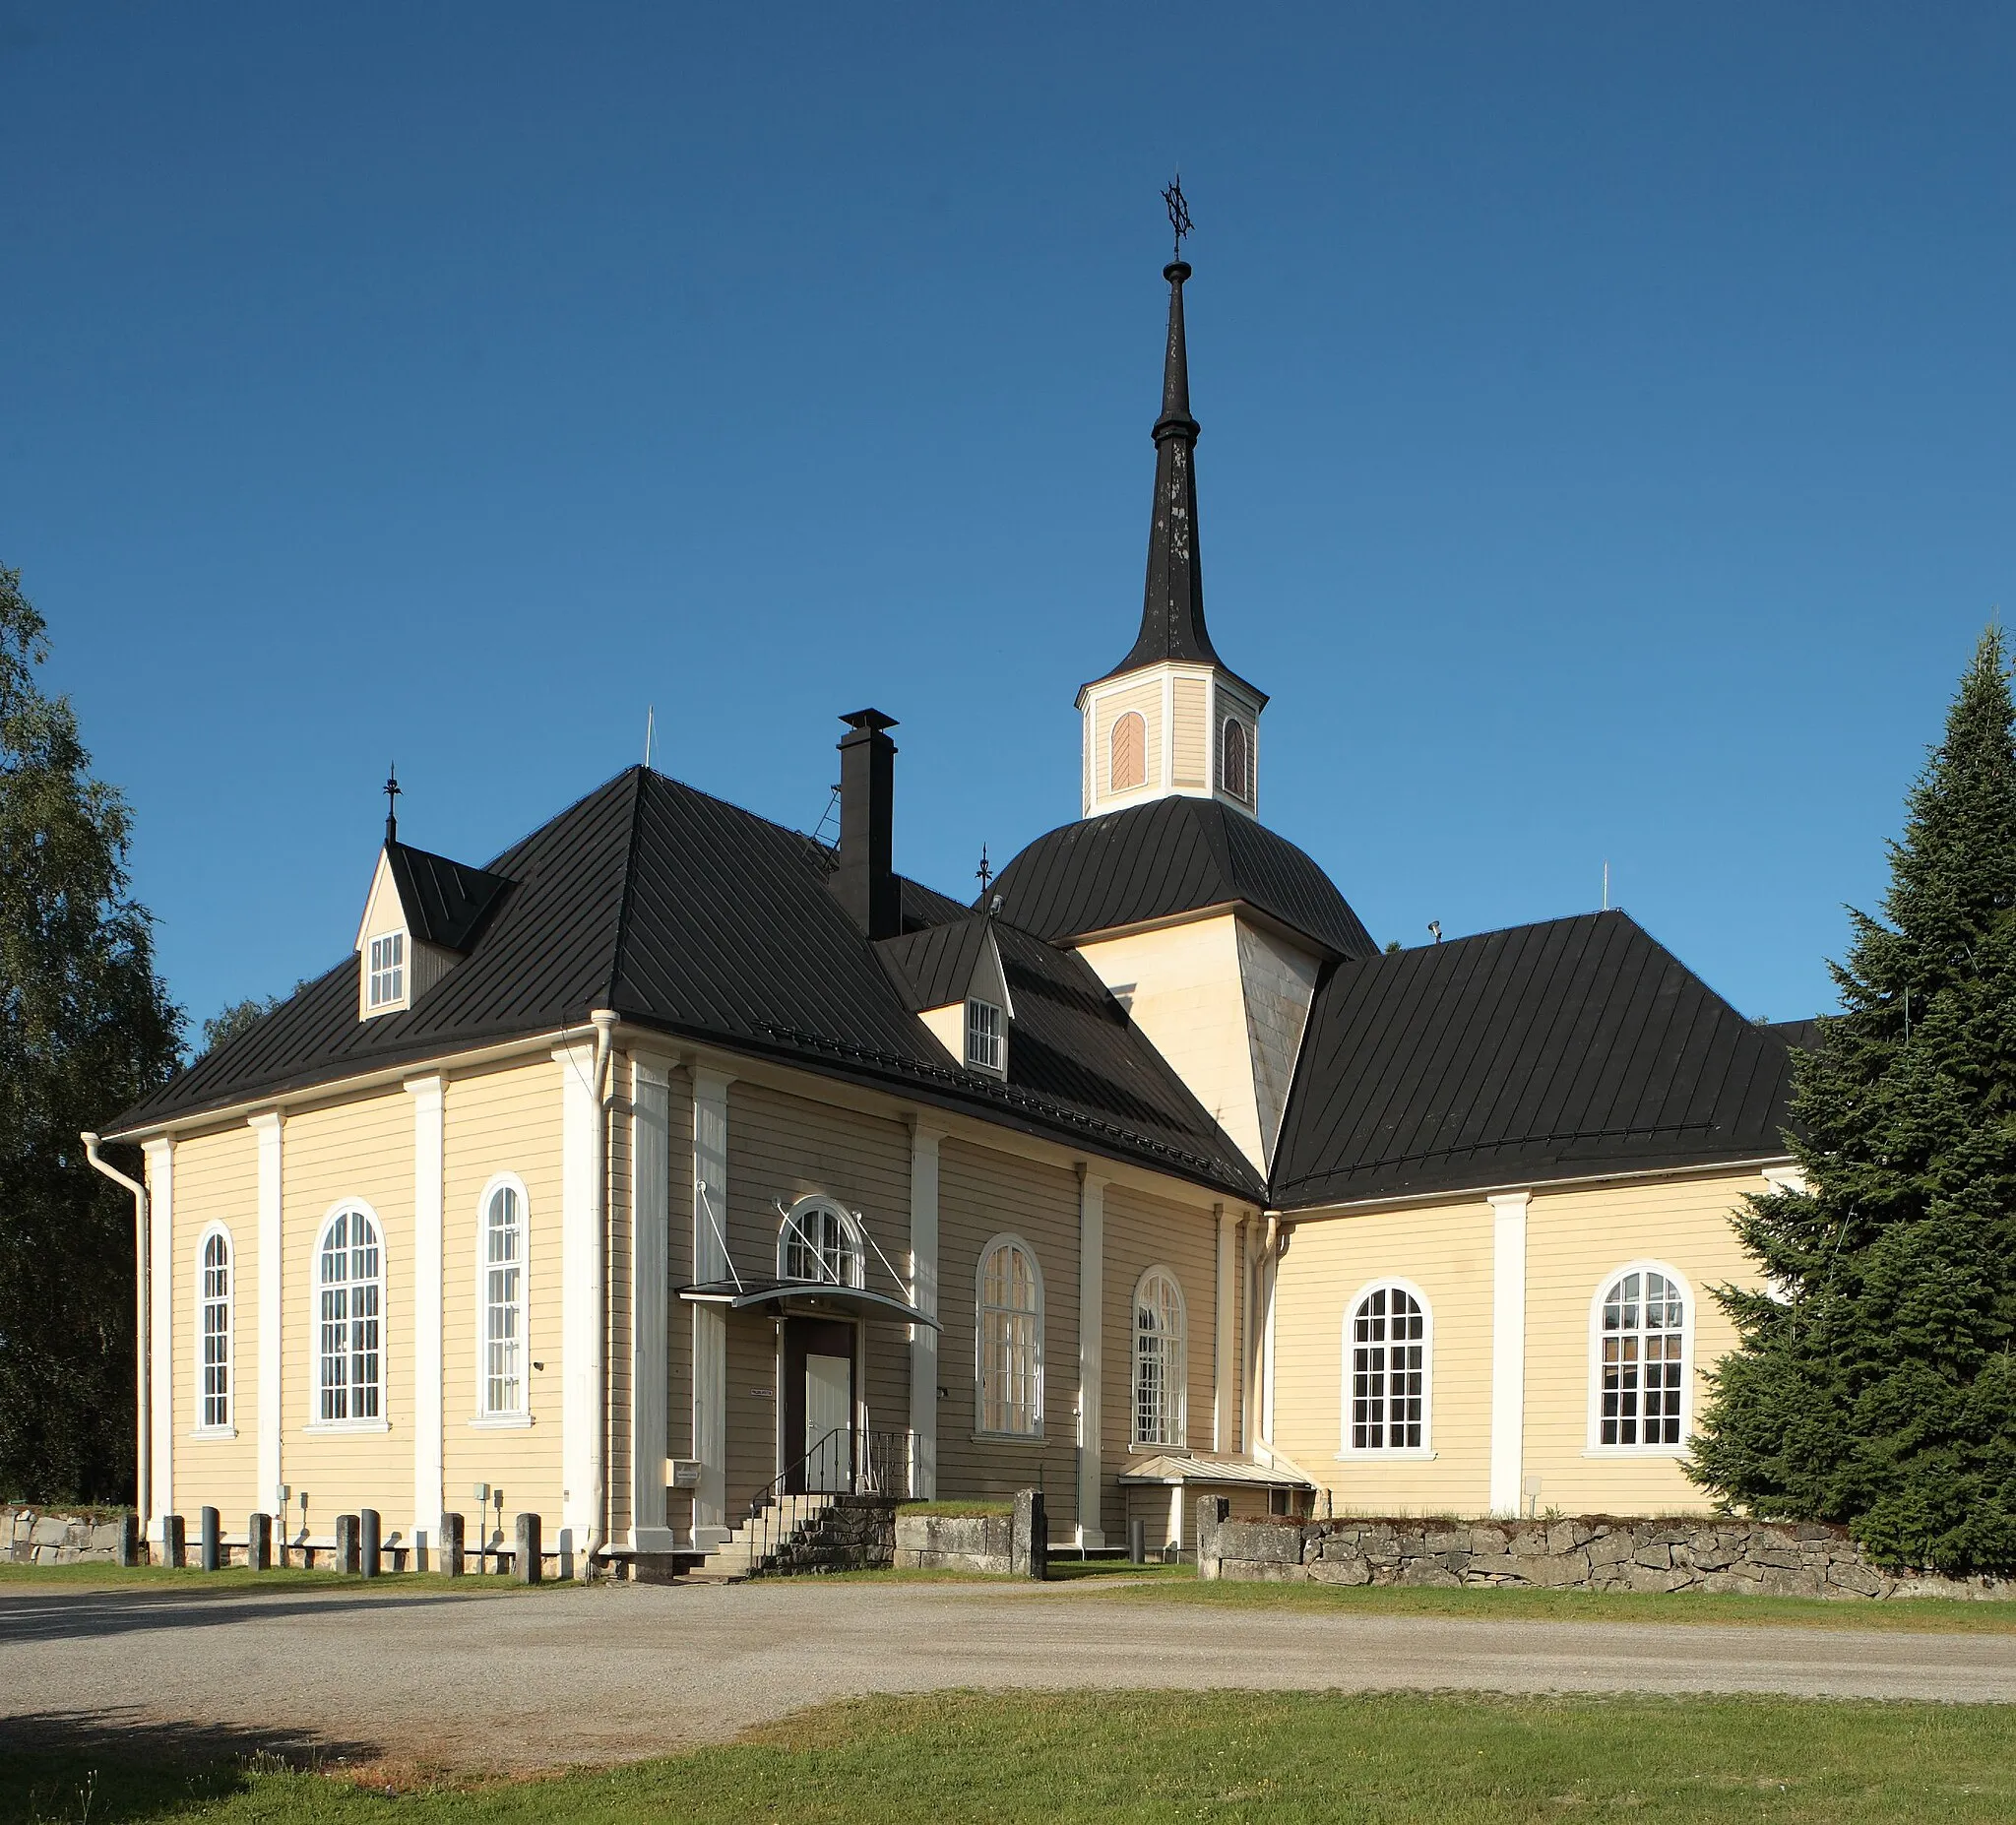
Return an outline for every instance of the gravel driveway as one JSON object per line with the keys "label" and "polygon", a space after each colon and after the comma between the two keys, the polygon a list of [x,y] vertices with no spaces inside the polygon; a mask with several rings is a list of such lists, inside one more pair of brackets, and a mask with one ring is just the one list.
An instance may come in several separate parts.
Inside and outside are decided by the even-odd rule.
{"label": "gravel driveway", "polygon": [[2016,1702],[2016,1636],[1516,1621],[1266,1611],[1119,1600],[1089,1585],[982,1587],[804,1582],[727,1587],[610,1587],[476,1594],[291,1592],[221,1596],[145,1589],[108,1594],[27,1589],[0,1595],[0,1733],[17,1740],[102,1731],[204,1748],[268,1746],[473,1769],[509,1769],[628,1759],[721,1738],[813,1703],[849,1695],[960,1686],[1731,1691]]}

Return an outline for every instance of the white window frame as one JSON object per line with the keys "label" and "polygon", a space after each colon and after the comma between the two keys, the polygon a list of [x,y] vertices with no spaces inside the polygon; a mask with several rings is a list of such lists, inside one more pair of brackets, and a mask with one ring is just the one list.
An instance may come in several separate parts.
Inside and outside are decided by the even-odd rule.
{"label": "white window frame", "polygon": [[[1166,1263],[1151,1264],[1137,1280],[1130,1307],[1129,1437],[1132,1449],[1184,1449],[1187,1445],[1187,1416],[1188,1343],[1187,1298],[1175,1270]],[[1144,1438],[1141,1428],[1141,1394],[1144,1334],[1140,1322],[1149,1284],[1159,1278],[1166,1281],[1173,1292],[1179,1328],[1175,1340],[1173,1377],[1167,1375],[1170,1353],[1164,1351],[1166,1383],[1172,1382],[1168,1431],[1173,1435],[1166,1438]]]}
{"label": "white window frame", "polygon": [[[495,1173],[485,1185],[476,1206],[475,1244],[475,1418],[471,1421],[475,1427],[506,1429],[531,1425],[530,1283],[531,1222],[530,1198],[522,1178],[512,1171]],[[516,1303],[520,1401],[515,1408],[494,1409],[489,1406],[488,1340],[489,1211],[495,1195],[508,1191],[518,1200],[520,1243],[518,1297]]]}
{"label": "white window frame", "polygon": [[[997,1076],[1005,1075],[1006,1022],[1005,1010],[980,995],[967,998],[965,1014],[965,1062],[969,1068]],[[990,1015],[992,1059],[976,1056],[976,1018]],[[989,1023],[979,1022],[978,1027],[983,1028]]]}
{"label": "white window frame", "polygon": [[[330,1206],[317,1227],[308,1278],[308,1300],[310,1371],[306,1377],[308,1400],[306,1432],[388,1432],[391,1383],[389,1311],[386,1290],[388,1279],[385,1227],[374,1208],[364,1200],[348,1196]],[[377,1291],[378,1348],[377,1354],[377,1415],[329,1418],[321,1417],[324,1366],[321,1330],[324,1251],[332,1226],[340,1216],[352,1213],[363,1216],[377,1238],[377,1272],[373,1283],[345,1282],[346,1285],[374,1284]]]}
{"label": "white window frame", "polygon": [[[1585,1458],[1683,1459],[1689,1452],[1692,1423],[1695,1365],[1696,1293],[1688,1278],[1666,1261],[1640,1257],[1606,1272],[1599,1280],[1589,1304],[1588,1426]],[[1610,1289],[1631,1273],[1662,1275],[1676,1288],[1682,1300],[1679,1442],[1671,1444],[1605,1444],[1602,1439],[1604,1311]]]}
{"label": "white window frame", "polygon": [[[1043,1438],[1045,1402],[1044,1338],[1046,1318],[1045,1282],[1037,1250],[1022,1234],[1002,1231],[989,1238],[978,1254],[975,1280],[974,1436],[981,1439],[1022,1441]],[[1033,1354],[1027,1427],[1014,1429],[991,1428],[985,1424],[989,1403],[987,1397],[987,1328],[989,1312],[1000,1312],[1031,1320]],[[986,1302],[987,1267],[997,1252],[1010,1248],[1019,1250],[1029,1263],[1034,1283],[1035,1303],[1032,1312]]]}
{"label": "white window frame", "polygon": [[[365,942],[366,1013],[377,1013],[403,1008],[408,1004],[411,960],[411,945],[404,928],[371,936]],[[396,961],[380,965],[380,946],[397,947]],[[389,976],[394,984],[392,992],[380,994],[380,983]]]}
{"label": "white window frame", "polygon": [[[1399,1276],[1380,1276],[1362,1285],[1345,1305],[1342,1334],[1340,1443],[1337,1459],[1363,1462],[1428,1461],[1436,1456],[1433,1444],[1434,1322],[1433,1304],[1418,1285]],[[1422,1319],[1421,1443],[1418,1446],[1359,1447],[1353,1442],[1354,1431],[1355,1322],[1364,1302],[1380,1290],[1403,1292],[1418,1306]]]}
{"label": "white window frame", "polygon": [[[211,1222],[197,1238],[194,1264],[195,1321],[193,1326],[195,1414],[194,1438],[235,1438],[235,1308],[236,1275],[235,1244],[229,1228],[220,1222]],[[224,1418],[214,1422],[206,1416],[208,1404],[207,1322],[209,1306],[220,1301],[223,1307]],[[207,1290],[207,1256],[212,1240],[221,1239],[224,1249],[224,1291],[221,1301],[211,1300]]]}
{"label": "white window frame", "polygon": [[[817,1194],[800,1198],[785,1212],[778,1235],[776,1260],[779,1278],[811,1285],[824,1284],[859,1289],[865,1286],[865,1258],[867,1245],[860,1219],[833,1197]],[[851,1279],[843,1280],[829,1276],[810,1278],[791,1273],[788,1260],[794,1232],[802,1236],[799,1227],[805,1218],[815,1215],[834,1219],[851,1250]],[[823,1250],[810,1244],[824,1267]]]}

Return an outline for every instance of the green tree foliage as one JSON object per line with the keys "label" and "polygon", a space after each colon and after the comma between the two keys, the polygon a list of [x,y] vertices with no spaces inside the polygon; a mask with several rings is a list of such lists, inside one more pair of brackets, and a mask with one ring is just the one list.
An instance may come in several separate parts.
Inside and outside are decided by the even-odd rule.
{"label": "green tree foliage", "polygon": [[39,690],[35,672],[46,657],[45,623],[20,590],[19,573],[0,568],[0,1492],[45,1499],[110,1498],[130,1491],[132,1473],[134,1249],[131,1198],[89,1167],[79,1137],[164,1081],[176,1065],[181,1019],[154,974],[150,916],[129,895],[126,866],[131,815],[116,789],[91,777],[71,704]]}
{"label": "green tree foliage", "polygon": [[248,1031],[262,1019],[281,1005],[279,997],[250,997],[228,1005],[203,1022],[204,1042],[201,1055],[215,1050]]}
{"label": "green tree foliage", "polygon": [[1844,1011],[1822,1020],[1816,1048],[1796,1058],[1794,1148],[1808,1188],[1752,1199],[1738,1227],[1771,1291],[1718,1290],[1741,1342],[1715,1373],[1691,1473],[1719,1496],[1762,1514],[1845,1523],[1879,1560],[1961,1573],[2016,1569],[2016,764],[2009,677],[1999,629],[1989,630],[1962,681],[1943,737],[1910,795],[1906,835],[1891,847],[1892,877],[1880,920],[1855,912],[1848,963],[1832,967]]}

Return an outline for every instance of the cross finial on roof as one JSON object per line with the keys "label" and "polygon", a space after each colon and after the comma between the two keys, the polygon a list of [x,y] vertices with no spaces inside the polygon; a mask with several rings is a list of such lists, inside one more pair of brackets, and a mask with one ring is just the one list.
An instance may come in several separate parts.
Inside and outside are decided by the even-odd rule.
{"label": "cross finial on roof", "polygon": [[1181,242],[1185,235],[1193,232],[1193,224],[1180,184],[1180,176],[1177,172],[1170,186],[1163,192],[1173,235],[1172,261],[1181,261]]}
{"label": "cross finial on roof", "polygon": [[981,895],[984,900],[994,874],[989,857],[987,846],[983,841],[981,857],[976,875],[980,884]]}
{"label": "cross finial on roof", "polygon": [[388,779],[383,789],[388,799],[388,808],[386,822],[386,843],[391,844],[397,842],[396,799],[403,789],[396,780],[396,763],[390,763]]}

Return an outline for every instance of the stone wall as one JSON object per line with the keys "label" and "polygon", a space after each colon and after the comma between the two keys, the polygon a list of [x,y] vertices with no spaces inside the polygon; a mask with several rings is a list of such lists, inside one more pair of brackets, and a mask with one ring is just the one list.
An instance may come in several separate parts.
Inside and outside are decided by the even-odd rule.
{"label": "stone wall", "polygon": [[1048,1553],[1046,1510],[1041,1491],[1021,1490],[1009,1513],[970,1516],[899,1513],[895,1520],[894,1562],[898,1568],[942,1570],[1045,1579]]}
{"label": "stone wall", "polygon": [[1304,1524],[1224,1520],[1221,1504],[1207,1496],[1197,1507],[1199,1577],[1253,1581],[1306,1581],[1341,1585],[1497,1586],[1623,1592],[1700,1592],[1847,1599],[1881,1599],[1928,1596],[1985,1599],[2016,1598],[2016,1581],[1888,1574],[1867,1562],[1842,1530],[1812,1525],[1771,1525],[1727,1521],[1631,1521],[1599,1517],[1527,1523],[1334,1519]]}
{"label": "stone wall", "polygon": [[132,1562],[127,1555],[131,1549],[122,1545],[132,1528],[131,1517],[119,1514],[87,1515],[10,1506],[0,1508],[0,1540],[7,1542],[7,1557],[11,1562],[43,1564],[93,1562],[112,1564]]}

